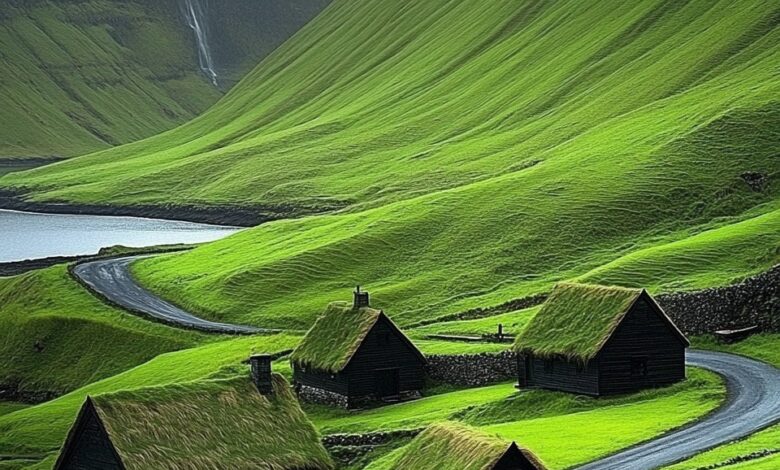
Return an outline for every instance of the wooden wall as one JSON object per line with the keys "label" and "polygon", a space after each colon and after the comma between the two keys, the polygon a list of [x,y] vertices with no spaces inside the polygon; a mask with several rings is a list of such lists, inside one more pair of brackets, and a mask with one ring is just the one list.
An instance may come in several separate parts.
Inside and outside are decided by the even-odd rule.
{"label": "wooden wall", "polygon": [[526,372],[528,379],[527,383],[529,387],[536,387],[589,395],[598,395],[598,362],[592,361],[583,365],[578,363],[559,359],[550,360],[552,369],[544,367],[546,360],[538,357],[531,357],[526,363]]}
{"label": "wooden wall", "polygon": [[99,421],[93,406],[88,402],[80,414],[73,431],[72,437],[68,442],[61,461],[54,469],[61,470],[93,470],[97,469],[114,470],[121,470],[125,467],[117,460],[109,439]]}
{"label": "wooden wall", "polygon": [[[601,351],[598,357],[601,374],[600,381],[600,394],[609,394],[626,393],[646,388],[666,385],[685,379],[685,346],[666,322],[643,296],[628,313]],[[631,358],[647,359],[647,376],[631,375]]]}

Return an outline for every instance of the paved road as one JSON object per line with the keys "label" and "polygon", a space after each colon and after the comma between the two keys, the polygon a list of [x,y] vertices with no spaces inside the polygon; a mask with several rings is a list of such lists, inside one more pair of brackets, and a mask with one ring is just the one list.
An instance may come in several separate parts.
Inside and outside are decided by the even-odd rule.
{"label": "paved road", "polygon": [[714,371],[725,378],[728,390],[728,401],[716,411],[693,425],[578,468],[578,470],[646,470],[659,468],[692,456],[716,446],[743,437],[780,421],[780,370],[767,364],[731,354],[692,350],[687,353],[687,364]]}
{"label": "paved road", "polygon": [[129,264],[140,257],[127,257],[123,258],[92,261],[77,265],[72,272],[92,290],[113,303],[133,312],[148,316],[172,325],[215,333],[244,334],[270,332],[279,331],[232,324],[213,322],[195,316],[156,296],[139,285],[132,277],[128,268]]}

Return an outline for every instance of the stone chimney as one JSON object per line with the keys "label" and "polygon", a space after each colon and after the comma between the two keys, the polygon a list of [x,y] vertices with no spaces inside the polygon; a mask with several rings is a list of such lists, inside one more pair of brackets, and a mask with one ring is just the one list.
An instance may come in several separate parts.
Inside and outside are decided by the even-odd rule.
{"label": "stone chimney", "polygon": [[365,307],[369,307],[369,292],[361,292],[359,284],[353,294],[354,294],[353,301],[353,308],[357,309]]}
{"label": "stone chimney", "polygon": [[260,355],[252,355],[249,360],[251,369],[251,378],[260,393],[264,395],[269,395],[274,393],[271,372],[271,368],[272,356],[265,354]]}

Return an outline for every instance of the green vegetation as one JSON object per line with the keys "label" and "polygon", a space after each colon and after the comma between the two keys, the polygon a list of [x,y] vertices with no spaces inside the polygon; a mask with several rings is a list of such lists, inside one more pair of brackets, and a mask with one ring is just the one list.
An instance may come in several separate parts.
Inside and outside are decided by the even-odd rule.
{"label": "green vegetation", "polygon": [[209,381],[140,389],[90,397],[91,401],[117,452],[128,469],[169,468],[264,468],[285,469],[314,467],[329,468],[333,465],[314,428],[301,409],[287,381],[276,374],[273,378],[273,395],[265,396],[259,393],[247,376],[225,381]]}
{"label": "green vegetation", "polygon": [[499,324],[503,325],[503,330],[505,334],[518,334],[523,331],[530,320],[534,317],[541,307],[539,306],[512,312],[471,320],[461,320],[436,323],[412,329],[408,332],[414,336],[429,334],[470,335],[495,334]]}
{"label": "green vegetation", "polygon": [[[158,137],[40,169],[3,176],[0,186],[25,189],[33,200],[120,204],[240,204],[277,217],[335,210],[340,213],[267,224],[184,254],[145,260],[134,267],[135,274],[154,291],[207,318],[243,323],[304,329],[312,324],[321,308],[357,282],[371,287],[376,303],[402,325],[550,290],[556,281],[588,275],[627,287],[647,283],[657,290],[710,286],[729,282],[777,264],[780,241],[776,149],[780,143],[780,111],[775,71],[780,52],[773,3],[648,0],[630,3],[609,1],[594,7],[576,1],[521,7],[513,0],[496,0],[486,5],[440,0],[416,3],[403,10],[378,0],[360,2],[339,0],[261,64],[213,108],[187,124]],[[766,185],[749,185],[745,174],[763,175]]]}
{"label": "green vegetation", "polygon": [[[384,465],[378,468],[396,469],[423,470],[435,468],[443,470],[481,470],[493,468],[509,448],[510,443],[496,437],[456,423],[440,423],[429,427],[419,435],[408,445],[400,451],[387,458],[392,464]],[[541,463],[531,452],[523,449],[522,452],[525,457],[537,465]]]}
{"label": "green vegetation", "polygon": [[37,2],[29,6],[5,0],[0,3],[0,48],[3,52],[3,79],[0,83],[0,157],[73,156],[150,136],[191,119],[215,102],[222,95],[199,74],[193,36],[181,18],[176,2],[162,2],[101,0],[94,2]]}
{"label": "green vegetation", "polygon": [[751,336],[743,341],[732,344],[726,344],[720,343],[710,336],[702,336],[696,337],[693,341],[693,346],[702,349],[708,349],[743,355],[767,362],[780,368],[780,334],[774,333],[762,333]]}
{"label": "green vegetation", "polygon": [[25,408],[31,406],[23,403],[0,401],[0,416],[14,412]]}
{"label": "green vegetation", "polygon": [[215,339],[199,333],[179,330],[145,320],[108,306],[90,294],[69,276],[65,264],[8,278],[0,278],[0,383],[11,386],[24,393],[47,392],[60,394],[124,371],[149,360],[162,353],[186,348]]}
{"label": "green vegetation", "polygon": [[[200,74],[194,35],[185,22],[177,1],[119,0],[21,2],[2,0],[0,4],[0,48],[3,52],[3,79],[0,84],[0,159],[78,155],[151,136],[192,119],[218,100],[222,93]],[[258,9],[252,0],[235,0],[210,11],[203,26],[211,29],[210,44],[221,80],[220,88],[229,88],[325,6],[326,0],[294,0],[276,2]]]}
{"label": "green vegetation", "polygon": [[[506,441],[515,441],[530,449],[551,468],[558,469],[586,462],[663,433],[700,417],[720,405],[725,398],[725,386],[715,374],[697,369],[688,369],[689,380],[673,386],[605,400],[539,390],[516,392],[507,384],[434,396],[413,402],[372,410],[340,416],[338,412],[330,411],[329,415],[316,409],[310,412],[313,421],[324,432],[360,432],[366,429],[411,429],[448,419],[460,421],[498,435]],[[376,468],[382,468],[398,456],[400,452],[394,452],[376,462]],[[506,394],[500,395],[503,386]],[[488,391],[496,393],[489,397]]]}
{"label": "green vegetation", "polygon": [[379,309],[367,308],[353,309],[351,305],[345,302],[337,302],[330,304],[323,315],[319,317],[307,334],[291,355],[292,362],[333,373],[340,372],[346,366],[382,313]]}
{"label": "green vegetation", "polygon": [[719,406],[725,398],[725,390],[720,380],[710,373],[705,373],[701,376],[707,381],[708,385],[698,383],[687,390],[653,399],[630,404],[603,407],[589,411],[499,424],[482,427],[489,432],[496,433],[502,438],[519,442],[531,449],[552,469],[560,469],[599,458],[636,443],[650,439],[702,416]]}
{"label": "green vegetation", "polygon": [[556,285],[548,299],[517,339],[513,347],[517,351],[531,352],[540,356],[552,356],[559,355],[586,362],[595,357],[629,309],[639,297],[643,291],[636,289],[579,284],[561,283]]}
{"label": "green vegetation", "polygon": [[93,395],[156,386],[165,386],[210,378],[230,378],[239,374],[248,375],[248,367],[241,364],[253,353],[276,353],[292,349],[301,337],[286,335],[243,337],[209,344],[191,349],[162,354],[139,366],[122,373],[88,385],[54,400],[0,417],[0,454],[22,455],[41,454],[57,450],[64,439],[67,431],[87,395]]}
{"label": "green vegetation", "polygon": [[[748,456],[756,452],[771,451],[778,453],[771,460],[777,463],[780,456],[780,425],[776,425],[747,438],[731,443],[700,454],[681,463],[666,468],[670,470],[696,470],[710,466],[721,464],[737,456],[742,457]],[[745,468],[753,468],[749,463],[755,463],[757,468],[762,468],[763,463],[770,461],[770,458],[750,461]],[[725,469],[743,468],[739,466],[726,466]],[[778,468],[768,466],[765,468]]]}

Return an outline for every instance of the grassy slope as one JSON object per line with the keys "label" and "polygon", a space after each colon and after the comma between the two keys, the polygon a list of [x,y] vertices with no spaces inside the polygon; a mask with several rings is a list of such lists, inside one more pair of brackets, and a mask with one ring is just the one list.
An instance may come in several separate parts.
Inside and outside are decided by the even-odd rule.
{"label": "grassy slope", "polygon": [[381,2],[338,2],[256,70],[209,113],[164,136],[45,169],[5,176],[2,184],[39,186],[35,199],[63,198],[80,201],[153,202],[172,197],[171,202],[293,204],[297,207],[324,208],[350,203],[349,213],[272,223],[185,254],[145,261],[134,270],[154,290],[208,317],[260,324],[306,327],[327,302],[340,298],[346,287],[360,282],[373,289],[377,305],[387,308],[402,324],[545,290],[556,280],[586,275],[623,284],[648,284],[659,289],[696,287],[724,283],[778,263],[778,185],[771,183],[761,191],[752,191],[739,175],[750,170],[776,177],[780,121],[775,70],[780,55],[773,6],[765,2],[644,2],[636,4],[602,2],[583,11],[581,2],[541,6],[538,11],[518,13],[516,1],[480,3],[436,1],[396,8]]}
{"label": "grassy slope", "polygon": [[[670,388],[648,391],[638,395],[603,400],[582,398],[560,393],[542,391],[510,392],[504,396],[490,397],[481,393],[490,389],[475,390],[469,395],[462,392],[463,398],[445,395],[432,397],[404,405],[397,405],[346,417],[324,417],[314,414],[311,419],[324,430],[357,431],[370,428],[390,429],[418,427],[444,419],[458,419],[510,440],[515,440],[533,451],[554,470],[585,462],[662,433],[703,415],[718,405],[724,399],[724,386],[715,375],[704,371],[689,370],[691,381]],[[435,405],[440,399],[442,405],[439,410]],[[383,459],[394,458],[392,453]],[[382,469],[382,461],[375,464]]]}
{"label": "grassy slope", "polygon": [[0,155],[15,157],[56,155],[71,156],[146,137],[191,119],[218,99],[221,93],[199,75],[192,39],[174,2],[118,2],[111,0],[101,0],[96,2],[37,2],[33,5],[21,7],[1,2],[3,13],[0,19],[0,48],[3,52],[3,78],[0,82],[0,107],[4,110],[0,118]]}
{"label": "grassy slope", "polygon": [[63,393],[100,379],[116,374],[151,359],[159,354],[188,347],[209,340],[205,335],[178,330],[144,320],[107,306],[88,293],[68,276],[64,264],[47,269],[9,278],[0,278],[0,384],[17,385],[21,391],[29,392],[42,391]]}
{"label": "grassy slope", "polygon": [[86,395],[185,382],[209,377],[222,378],[233,376],[237,373],[248,373],[248,369],[240,364],[253,352],[260,353],[266,352],[271,353],[292,349],[300,337],[285,335],[247,337],[223,341],[191,349],[163,354],[135,368],[79,389],[52,401],[0,417],[0,454],[37,454],[57,450]]}
{"label": "grassy slope", "polygon": [[[102,0],[83,2],[73,0],[24,2],[1,0],[0,5],[0,46],[3,68],[0,91],[0,157],[73,156],[148,137],[192,119],[215,102],[223,94],[199,73],[194,35],[184,22],[177,0],[134,0],[130,1]],[[253,0],[233,0],[227,8],[212,8],[208,13],[207,22],[212,34],[210,40],[219,75],[227,74],[221,86],[227,89],[326,5],[328,0],[267,0],[260,9]]]}

